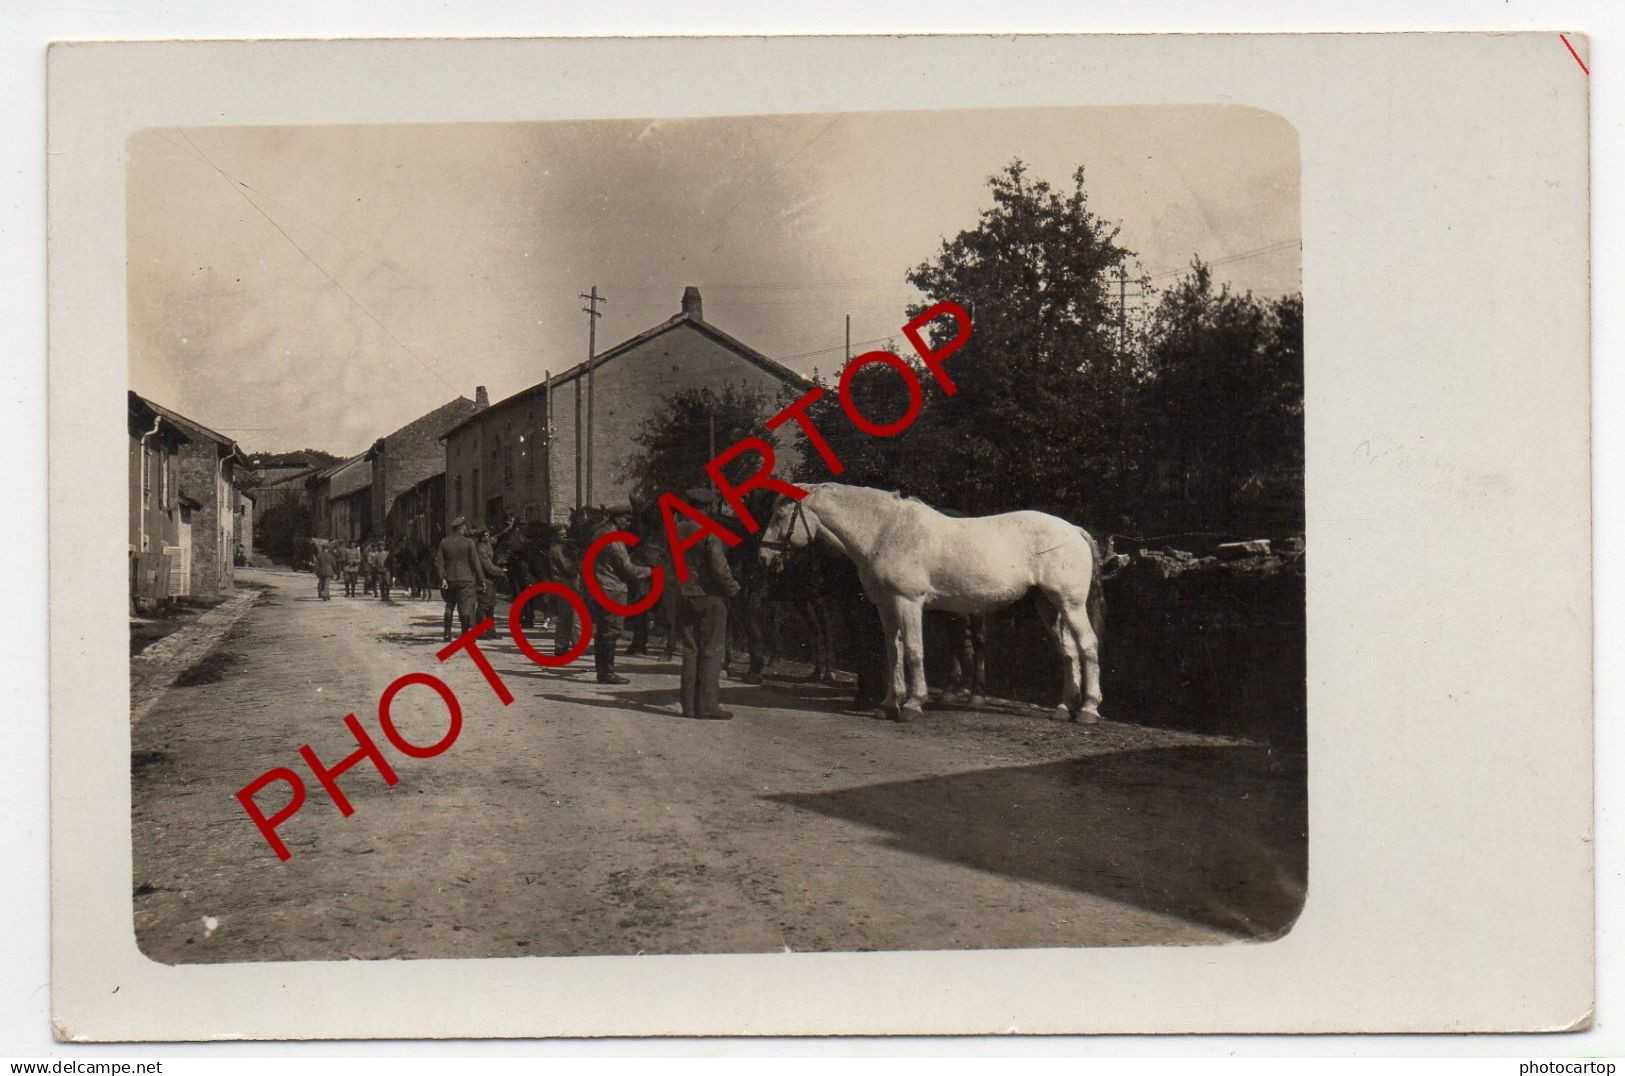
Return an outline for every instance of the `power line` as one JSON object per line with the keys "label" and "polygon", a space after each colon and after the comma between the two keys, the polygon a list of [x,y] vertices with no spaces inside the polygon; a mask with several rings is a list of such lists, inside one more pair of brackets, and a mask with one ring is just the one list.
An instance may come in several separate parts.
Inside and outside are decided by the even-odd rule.
{"label": "power line", "polygon": [[204,154],[182,128],[176,131],[187,143],[198,158],[216,172],[246,201],[297,251],[360,311],[392,341],[449,389],[456,391],[455,387],[426,361],[397,337],[339,281],[313,258],[276,220],[247,193],[248,185],[229,175]]}

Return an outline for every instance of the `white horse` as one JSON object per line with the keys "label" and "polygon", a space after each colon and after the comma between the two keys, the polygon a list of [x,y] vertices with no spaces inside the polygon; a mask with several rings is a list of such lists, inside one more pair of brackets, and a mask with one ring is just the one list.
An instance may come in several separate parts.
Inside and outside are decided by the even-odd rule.
{"label": "white horse", "polygon": [[1021,511],[985,517],[951,518],[921,502],[895,493],[835,483],[809,484],[803,500],[781,499],[763,532],[761,560],[770,567],[784,550],[822,540],[852,561],[881,618],[892,676],[882,710],[902,721],[920,714],[927,697],[921,616],[928,607],[965,615],[984,614],[1015,602],[1036,586],[1049,606],[1043,621],[1058,645],[1066,676],[1059,715],[1090,724],[1099,720],[1100,555],[1093,539],[1080,527],[1039,511]]}

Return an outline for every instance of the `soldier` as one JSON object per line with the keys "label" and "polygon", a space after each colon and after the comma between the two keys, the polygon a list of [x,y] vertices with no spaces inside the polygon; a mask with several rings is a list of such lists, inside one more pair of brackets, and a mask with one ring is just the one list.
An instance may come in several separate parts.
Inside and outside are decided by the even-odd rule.
{"label": "soldier", "polygon": [[[568,550],[566,531],[562,525],[557,525],[549,532],[546,553],[549,579],[569,585],[577,578],[578,568]],[[556,595],[548,595],[549,604],[553,607],[556,619],[554,657],[562,656],[576,643],[576,629],[574,608],[569,602]]]}
{"label": "soldier", "polygon": [[[622,605],[629,604],[629,588],[652,576],[651,568],[633,562],[623,544],[615,543],[603,548],[594,564],[594,576],[605,596]],[[590,602],[590,609],[593,621],[595,669],[600,684],[628,684],[629,680],[615,672],[616,645],[624,626],[624,619],[596,602]],[[593,531],[592,542],[611,531],[624,529],[630,525],[633,513],[629,506],[622,505],[608,509]]]}
{"label": "soldier", "polygon": [[[519,577],[512,582],[516,585],[515,598],[531,585],[549,578],[546,542],[547,532],[544,524],[539,520],[531,520],[524,526],[524,536],[518,552],[519,562],[518,571]],[[521,628],[531,629],[536,626],[536,606],[543,603],[527,603],[521,614]],[[547,605],[543,604],[543,630],[547,630],[546,611]],[[515,565],[510,561],[509,570],[512,575],[515,571]]]}
{"label": "soldier", "polygon": [[844,613],[844,618],[852,635],[856,653],[857,675],[853,711],[867,712],[878,709],[887,694],[886,682],[890,676],[886,659],[886,642],[878,611],[866,596],[856,569],[843,557],[833,557],[826,560],[826,591]]}
{"label": "soldier", "polygon": [[344,581],[346,597],[353,599],[356,595],[356,589],[362,566],[362,554],[359,544],[352,541],[345,546],[342,555],[341,569]]}
{"label": "soldier", "polygon": [[[682,642],[682,668],[680,686],[680,706],[685,717],[725,721],[734,715],[720,709],[720,679],[727,629],[728,603],[742,590],[728,566],[725,547],[715,535],[708,535],[689,551],[689,579],[679,585],[678,621]],[[688,491],[685,498],[696,507],[708,511],[714,499],[709,486]],[[686,540],[700,529],[697,524],[685,518],[678,523],[678,535]]]}
{"label": "soldier", "polygon": [[329,586],[329,580],[337,571],[336,559],[332,550],[330,543],[323,543],[316,552],[314,563],[315,572],[318,582],[318,595],[321,601],[330,601]]}
{"label": "soldier", "polygon": [[484,527],[471,532],[484,578],[477,591],[476,602],[475,622],[478,623],[489,617],[494,617],[497,598],[497,580],[504,574],[504,570],[496,561],[490,532]]}
{"label": "soldier", "polygon": [[451,533],[441,541],[435,555],[435,568],[446,605],[444,617],[444,640],[451,641],[452,612],[455,608],[462,633],[466,633],[475,622],[477,588],[484,582],[484,572],[479,560],[474,542],[466,535],[466,519],[458,515],[451,522]]}
{"label": "soldier", "polygon": [[375,592],[382,602],[391,601],[390,552],[382,540],[375,540],[368,558],[369,571],[373,579]]}

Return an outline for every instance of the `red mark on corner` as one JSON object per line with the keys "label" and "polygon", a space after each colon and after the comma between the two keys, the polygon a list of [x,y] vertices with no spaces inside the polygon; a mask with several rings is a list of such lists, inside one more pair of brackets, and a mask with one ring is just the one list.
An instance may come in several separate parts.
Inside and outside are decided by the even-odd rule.
{"label": "red mark on corner", "polygon": [[1589,76],[1589,69],[1568,40],[1566,35],[1560,34],[1561,39],[1584,73]]}

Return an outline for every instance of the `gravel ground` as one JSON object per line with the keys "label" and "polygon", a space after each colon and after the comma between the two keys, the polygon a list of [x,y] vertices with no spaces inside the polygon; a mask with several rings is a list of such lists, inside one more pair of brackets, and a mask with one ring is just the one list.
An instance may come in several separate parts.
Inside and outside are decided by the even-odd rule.
{"label": "gravel ground", "polygon": [[[133,731],[134,921],[141,950],[161,962],[1205,944],[1274,937],[1289,929],[1304,899],[1307,851],[1304,771],[1244,742],[1116,723],[1076,727],[1030,707],[1002,703],[980,713],[945,705],[904,726],[842,711],[850,691],[770,678],[765,685],[724,684],[731,722],[693,722],[675,712],[675,665],[655,658],[622,659],[629,686],[598,686],[586,658],[562,672],[531,665],[504,636],[483,648],[516,699],[504,708],[466,656],[439,663],[440,603],[316,597],[312,576],[250,569],[243,579],[265,585],[210,622],[184,629],[167,673],[132,669],[149,694]],[[393,751],[378,730],[376,699],[391,679],[418,669],[442,675],[463,702],[461,735],[445,753],[421,761]],[[235,791],[276,765],[300,771],[310,792],[302,810],[279,830],[294,856],[280,863],[236,801]],[[341,719],[353,711],[385,750],[400,780],[389,787],[366,762],[339,779],[356,812],[343,818],[297,755],[303,743],[331,766],[356,749]],[[408,688],[394,710],[403,734],[428,744],[445,732],[445,709],[428,690]],[[268,811],[282,803],[280,785],[262,794]]]}

